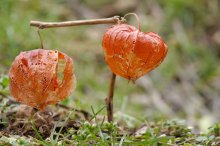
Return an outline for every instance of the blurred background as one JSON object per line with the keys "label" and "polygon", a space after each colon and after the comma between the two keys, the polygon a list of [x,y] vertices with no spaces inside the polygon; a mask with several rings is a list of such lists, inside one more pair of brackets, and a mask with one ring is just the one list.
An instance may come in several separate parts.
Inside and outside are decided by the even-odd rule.
{"label": "blurred background", "polygon": [[[118,76],[116,83],[116,89],[114,99],[114,108],[116,121],[124,120],[130,126],[148,121],[166,119],[184,119],[189,126],[194,126],[199,129],[204,130],[211,125],[220,121],[220,12],[220,0],[171,0],[167,1],[163,0],[132,0],[130,1],[120,0],[40,0],[36,1],[26,0],[0,0],[0,74],[7,74],[9,67],[14,59],[20,52],[40,48],[40,42],[37,32],[37,28],[29,27],[29,20],[52,21],[62,21],[88,19],[111,17],[117,15],[122,16],[129,12],[133,12],[137,13],[141,21],[141,30],[145,32],[152,31],[157,33],[162,36],[169,48],[168,54],[163,63],[153,71],[138,80],[133,84]],[[104,55],[101,44],[103,34],[110,25],[78,26],[66,28],[54,28],[41,30],[44,45],[46,49],[57,49],[66,53],[74,59],[75,72],[77,79],[77,85],[76,89],[69,98],[62,103],[74,107],[91,111],[91,106],[97,110],[105,106],[104,99],[107,95],[109,82],[111,73],[104,60]],[[129,24],[137,26],[137,22],[135,17],[130,16],[128,20]],[[101,113],[105,114],[105,110]]]}

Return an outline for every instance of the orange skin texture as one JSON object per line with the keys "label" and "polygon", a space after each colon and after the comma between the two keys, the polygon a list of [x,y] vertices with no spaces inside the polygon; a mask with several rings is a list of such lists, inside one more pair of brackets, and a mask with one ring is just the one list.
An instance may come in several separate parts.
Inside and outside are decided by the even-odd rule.
{"label": "orange skin texture", "polygon": [[[17,101],[41,110],[44,110],[46,106],[50,104],[54,104],[64,99],[69,96],[76,83],[73,68],[73,62],[71,58],[65,54],[58,51],[41,49],[38,49],[25,52],[21,52],[15,59],[9,71],[10,89],[11,94],[15,99]],[[65,65],[62,71],[63,76],[61,81],[59,83],[59,78],[58,74],[60,69],[59,66],[59,61],[64,61]]]}
{"label": "orange skin texture", "polygon": [[113,26],[106,31],[103,37],[102,45],[105,53],[105,59],[108,65],[114,74],[118,75],[127,79],[135,81],[135,80],[159,66],[164,59],[166,55],[168,50],[167,46],[160,36],[155,33],[151,32],[147,33],[141,32],[134,27],[126,24],[119,24]]}

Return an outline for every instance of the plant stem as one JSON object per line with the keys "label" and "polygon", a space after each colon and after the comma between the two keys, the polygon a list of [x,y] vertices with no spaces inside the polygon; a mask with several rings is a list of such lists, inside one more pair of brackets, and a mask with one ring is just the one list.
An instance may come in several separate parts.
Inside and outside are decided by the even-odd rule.
{"label": "plant stem", "polygon": [[41,49],[44,49],[43,41],[40,33],[40,29],[38,29],[37,32],[40,39],[41,47]]}
{"label": "plant stem", "polygon": [[124,18],[126,22],[125,16],[126,17],[129,15],[134,15],[135,16],[138,23],[138,29],[140,32],[140,19],[136,13],[127,13],[127,15],[126,13],[122,19]]}
{"label": "plant stem", "polygon": [[121,17],[117,16],[113,16],[115,17],[107,18],[97,19],[81,20],[72,21],[58,22],[48,22],[34,21],[30,21],[30,26],[38,27],[40,29],[48,28],[61,27],[67,27],[83,25],[87,25],[104,24],[112,24],[117,23],[121,20],[118,19]]}
{"label": "plant stem", "polygon": [[116,75],[113,73],[112,72],[111,83],[110,81],[109,92],[108,97],[105,99],[107,111],[108,122],[112,122],[113,120],[113,102],[114,90]]}

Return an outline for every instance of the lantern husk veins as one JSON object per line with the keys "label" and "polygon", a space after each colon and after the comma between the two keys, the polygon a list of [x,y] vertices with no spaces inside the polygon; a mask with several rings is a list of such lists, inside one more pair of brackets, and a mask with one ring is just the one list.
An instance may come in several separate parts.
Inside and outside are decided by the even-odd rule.
{"label": "lantern husk veins", "polygon": [[105,52],[105,59],[113,73],[128,79],[134,81],[145,74],[157,67],[164,59],[166,55],[168,50],[167,46],[160,36],[155,33],[151,32],[147,33],[140,32],[139,30],[132,26],[125,24],[120,24],[113,26],[107,30],[103,37],[102,45]]}
{"label": "lantern husk veins", "polygon": [[[12,96],[18,101],[41,110],[44,110],[46,106],[50,104],[54,104],[64,99],[69,96],[76,83],[73,68],[73,62],[71,58],[65,54],[61,52],[52,50],[37,49],[33,50],[25,52],[21,52],[15,59],[9,71],[10,87],[10,91]],[[63,68],[59,68],[60,61],[64,63]],[[61,78],[58,73],[59,71],[63,72]],[[61,80],[59,83],[59,79]]]}

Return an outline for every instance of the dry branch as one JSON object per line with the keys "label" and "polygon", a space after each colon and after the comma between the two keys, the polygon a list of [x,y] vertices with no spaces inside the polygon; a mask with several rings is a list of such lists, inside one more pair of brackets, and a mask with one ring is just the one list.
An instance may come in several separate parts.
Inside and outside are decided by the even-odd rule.
{"label": "dry branch", "polygon": [[67,27],[83,25],[88,25],[105,24],[114,24],[119,22],[120,21],[119,16],[113,16],[115,17],[107,18],[97,19],[81,20],[72,21],[58,22],[48,22],[34,21],[30,21],[30,26],[38,27],[40,29],[48,28],[61,27]]}

